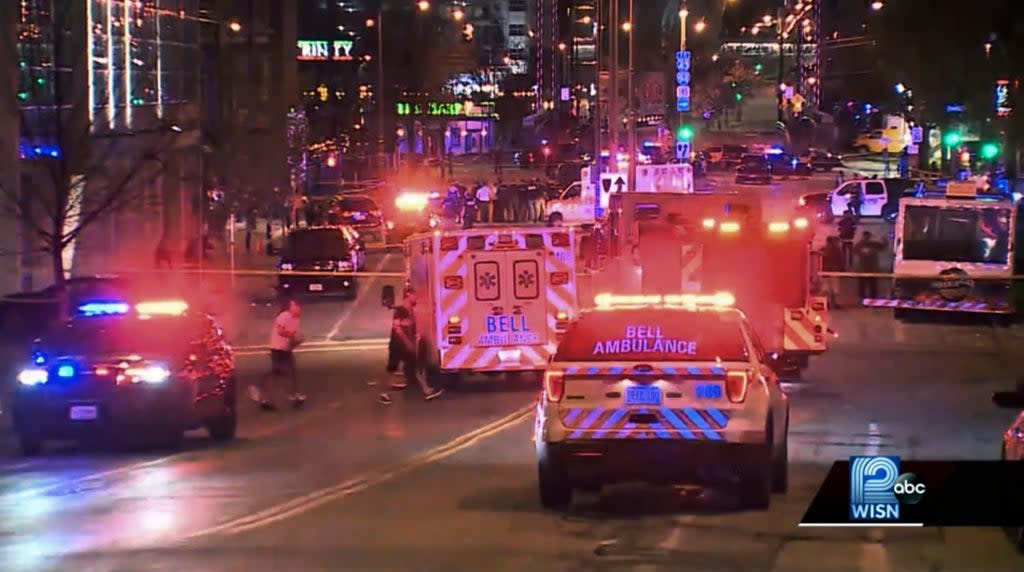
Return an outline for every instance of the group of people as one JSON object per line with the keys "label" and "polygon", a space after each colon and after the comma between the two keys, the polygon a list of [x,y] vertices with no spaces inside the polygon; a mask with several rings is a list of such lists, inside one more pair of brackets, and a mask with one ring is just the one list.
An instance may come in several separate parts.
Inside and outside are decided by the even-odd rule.
{"label": "group of people", "polygon": [[[837,226],[837,235],[828,236],[821,252],[822,261],[821,268],[823,272],[854,272],[872,274],[883,272],[880,258],[887,245],[887,241],[878,239],[869,231],[863,231],[857,240],[858,222],[853,207],[847,209]],[[858,282],[858,295],[860,299],[878,297],[878,279],[871,277],[859,277]],[[824,282],[831,306],[839,309],[840,277],[828,276]]]}
{"label": "group of people", "polygon": [[442,203],[442,216],[448,221],[468,228],[477,222],[485,223],[500,222],[544,222],[547,196],[545,186],[537,179],[516,184],[507,184],[499,179],[493,186],[486,181],[479,181],[468,187],[452,182]]}
{"label": "group of people", "polygon": [[[295,299],[284,299],[271,327],[269,339],[270,371],[256,383],[248,387],[249,398],[263,411],[272,412],[277,411],[276,397],[279,393],[283,381],[287,399],[297,409],[305,404],[307,397],[301,390],[296,366],[295,351],[305,341],[301,331],[302,308]],[[386,371],[404,377],[389,384],[391,390],[405,390],[409,383],[417,383],[426,400],[432,400],[443,394],[443,389],[430,386],[419,363],[419,346],[415,312],[417,299],[415,290],[408,286],[404,291],[402,303],[394,307],[388,359]],[[379,395],[378,402],[389,406],[392,402],[390,393],[384,392]]]}

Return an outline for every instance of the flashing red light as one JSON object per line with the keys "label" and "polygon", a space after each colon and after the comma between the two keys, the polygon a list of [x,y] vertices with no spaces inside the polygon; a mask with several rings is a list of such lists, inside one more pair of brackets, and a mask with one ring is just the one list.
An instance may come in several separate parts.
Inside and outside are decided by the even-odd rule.
{"label": "flashing red light", "polygon": [[337,165],[337,159],[336,155],[332,153],[327,158],[327,159],[326,163],[329,168],[335,168]]}
{"label": "flashing red light", "polygon": [[546,146],[542,148],[542,153],[546,156],[550,156],[551,152],[550,148]]}

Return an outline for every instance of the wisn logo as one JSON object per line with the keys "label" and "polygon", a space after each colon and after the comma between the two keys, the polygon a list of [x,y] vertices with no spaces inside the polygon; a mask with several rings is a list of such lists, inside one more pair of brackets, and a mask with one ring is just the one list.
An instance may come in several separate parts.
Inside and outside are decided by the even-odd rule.
{"label": "wisn logo", "polygon": [[900,504],[916,504],[921,501],[927,487],[912,473],[900,474],[900,458],[895,456],[855,456],[850,458],[850,506],[849,517],[851,521],[894,521],[900,519]]}

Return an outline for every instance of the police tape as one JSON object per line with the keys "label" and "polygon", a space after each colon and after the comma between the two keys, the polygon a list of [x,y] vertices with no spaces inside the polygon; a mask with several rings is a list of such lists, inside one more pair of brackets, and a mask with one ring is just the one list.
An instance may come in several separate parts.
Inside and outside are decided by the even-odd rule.
{"label": "police tape", "polygon": [[817,273],[821,277],[876,279],[921,280],[936,280],[961,283],[986,281],[995,282],[1024,281],[1024,275],[982,276],[973,275],[963,272],[929,275],[897,273],[869,272],[846,272],[822,271]]}
{"label": "police tape", "polygon": [[383,278],[403,278],[407,275],[403,272],[365,271],[333,271],[329,270],[307,271],[278,270],[236,269],[217,267],[215,268],[146,269],[122,269],[113,273],[114,276],[121,275],[136,275],[140,274],[172,277],[176,275],[244,276],[259,277],[263,276],[284,277],[305,277],[358,278],[362,277]]}

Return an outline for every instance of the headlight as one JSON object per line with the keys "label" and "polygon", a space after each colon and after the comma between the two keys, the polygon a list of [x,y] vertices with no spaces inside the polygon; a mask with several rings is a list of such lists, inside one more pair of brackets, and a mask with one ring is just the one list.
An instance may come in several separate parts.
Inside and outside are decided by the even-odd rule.
{"label": "headlight", "polygon": [[354,269],[354,265],[351,261],[345,260],[343,261],[338,261],[336,265],[336,271],[351,271]]}
{"label": "headlight", "polygon": [[389,230],[393,230],[395,227],[395,223],[391,221],[387,221],[385,224],[385,227]]}
{"label": "headlight", "polygon": [[151,365],[140,367],[131,367],[127,368],[123,371],[122,375],[133,383],[144,383],[157,384],[162,383],[168,380],[170,376],[170,372],[166,367],[159,365]]}
{"label": "headlight", "polygon": [[426,195],[417,193],[404,193],[395,198],[395,206],[399,209],[405,211],[418,211],[427,207],[429,200]]}
{"label": "headlight", "polygon": [[279,270],[286,271],[290,271],[293,269],[293,265],[290,263],[281,263],[279,266]]}
{"label": "headlight", "polygon": [[800,206],[806,206],[806,199],[803,197],[801,197],[798,202]]}
{"label": "headlight", "polygon": [[22,385],[31,386],[43,384],[48,381],[48,374],[47,370],[38,368],[28,368],[23,370],[17,375],[17,379]]}

